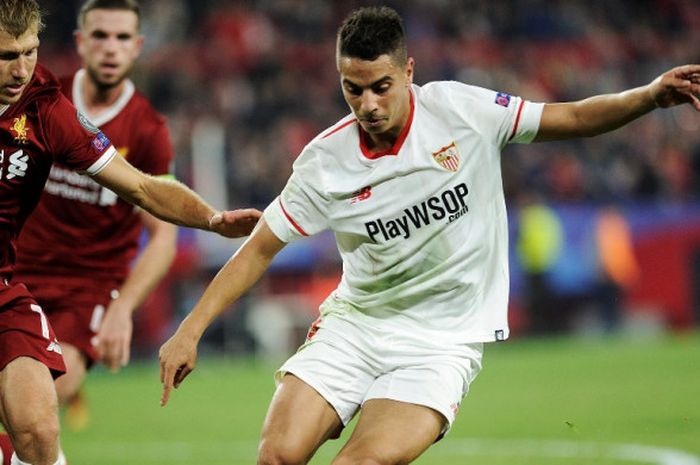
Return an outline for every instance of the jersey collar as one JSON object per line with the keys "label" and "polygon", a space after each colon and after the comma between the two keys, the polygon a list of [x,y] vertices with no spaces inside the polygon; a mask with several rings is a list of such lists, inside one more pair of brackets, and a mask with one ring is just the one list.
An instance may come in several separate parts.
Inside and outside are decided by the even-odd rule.
{"label": "jersey collar", "polygon": [[126,79],[124,88],[116,102],[105,111],[96,117],[89,116],[82,94],[82,82],[86,77],[86,73],[84,69],[80,69],[75,74],[72,87],[72,99],[75,106],[81,113],[88,117],[91,122],[98,127],[100,127],[107,123],[117,116],[125,107],[135,92],[135,86],[131,80]]}
{"label": "jersey collar", "polygon": [[409,117],[406,124],[393,146],[388,149],[378,152],[373,152],[367,147],[366,140],[367,134],[358,123],[359,136],[360,140],[360,147],[364,156],[369,159],[376,159],[388,155],[397,155],[405,140],[411,127],[414,115],[415,107],[414,97],[412,89],[409,89],[410,107]]}

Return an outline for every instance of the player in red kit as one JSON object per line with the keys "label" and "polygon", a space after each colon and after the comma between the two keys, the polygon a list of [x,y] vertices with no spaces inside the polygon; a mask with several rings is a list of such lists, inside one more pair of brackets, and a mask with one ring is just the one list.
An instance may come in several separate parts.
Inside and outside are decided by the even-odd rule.
{"label": "player in red kit", "polygon": [[[11,459],[12,465],[59,465],[65,463],[60,453],[56,390],[53,380],[65,371],[61,347],[51,326],[43,311],[24,285],[12,280],[17,238],[23,225],[39,199],[53,163],[60,162],[66,167],[86,175],[162,220],[215,232],[232,238],[249,234],[261,214],[254,209],[219,213],[181,183],[145,174],[136,169],[120,156],[108,138],[77,110],[61,92],[58,80],[37,63],[39,40],[38,35],[42,27],[41,11],[35,0],[0,0],[0,418],[16,450]],[[86,241],[81,241],[74,248],[83,247]]]}
{"label": "player in red kit", "polygon": [[[176,252],[176,227],[134,207],[94,181],[78,174],[65,164],[57,162],[52,167],[40,201],[33,216],[27,221],[19,241],[14,280],[25,284],[43,309],[60,341],[67,370],[56,382],[59,405],[77,405],[79,390],[90,367],[100,360],[114,372],[129,362],[132,331],[132,315],[168,270]],[[75,37],[83,65],[75,74],[61,79],[62,91],[83,115],[107,134],[120,155],[143,172],[158,176],[169,176],[173,154],[165,119],[157,113],[128,77],[140,52],[143,40],[139,30],[140,18],[139,4],[134,0],[88,0],[80,9]],[[132,261],[137,253],[141,232],[145,228],[149,237],[133,266]]]}

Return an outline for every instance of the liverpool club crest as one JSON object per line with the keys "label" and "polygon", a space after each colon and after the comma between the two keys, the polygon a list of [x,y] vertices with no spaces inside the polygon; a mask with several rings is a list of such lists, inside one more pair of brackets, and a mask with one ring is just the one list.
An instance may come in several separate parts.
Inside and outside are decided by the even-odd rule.
{"label": "liverpool club crest", "polygon": [[26,144],[27,142],[28,130],[30,130],[26,127],[27,119],[26,113],[20,116],[13,119],[13,124],[10,129],[14,134],[14,138],[15,142],[22,144]]}

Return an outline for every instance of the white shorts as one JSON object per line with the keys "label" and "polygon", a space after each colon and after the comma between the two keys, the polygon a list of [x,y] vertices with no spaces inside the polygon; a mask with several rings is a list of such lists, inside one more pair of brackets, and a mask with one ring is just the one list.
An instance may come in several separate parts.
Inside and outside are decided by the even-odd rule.
{"label": "white shorts", "polygon": [[423,339],[417,336],[408,334],[392,334],[364,325],[360,326],[334,314],[323,316],[317,332],[313,326],[310,332],[311,336],[290,359],[285,362],[277,372],[275,377],[278,383],[286,373],[291,373],[319,392],[337,412],[343,424],[347,425],[364,403],[371,399],[388,399],[426,406],[442,414],[447,421],[444,432],[452,425],[461,402],[480,370],[484,343],[475,343],[446,346],[439,341]]}

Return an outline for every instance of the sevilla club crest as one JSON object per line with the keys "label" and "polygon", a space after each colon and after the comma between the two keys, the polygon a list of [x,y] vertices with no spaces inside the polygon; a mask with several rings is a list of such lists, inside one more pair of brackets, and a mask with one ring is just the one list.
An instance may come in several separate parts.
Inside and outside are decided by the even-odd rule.
{"label": "sevilla club crest", "polygon": [[459,152],[455,143],[453,143],[447,146],[442,148],[438,151],[432,154],[433,159],[441,166],[446,169],[453,172],[457,171],[460,165],[461,158]]}

